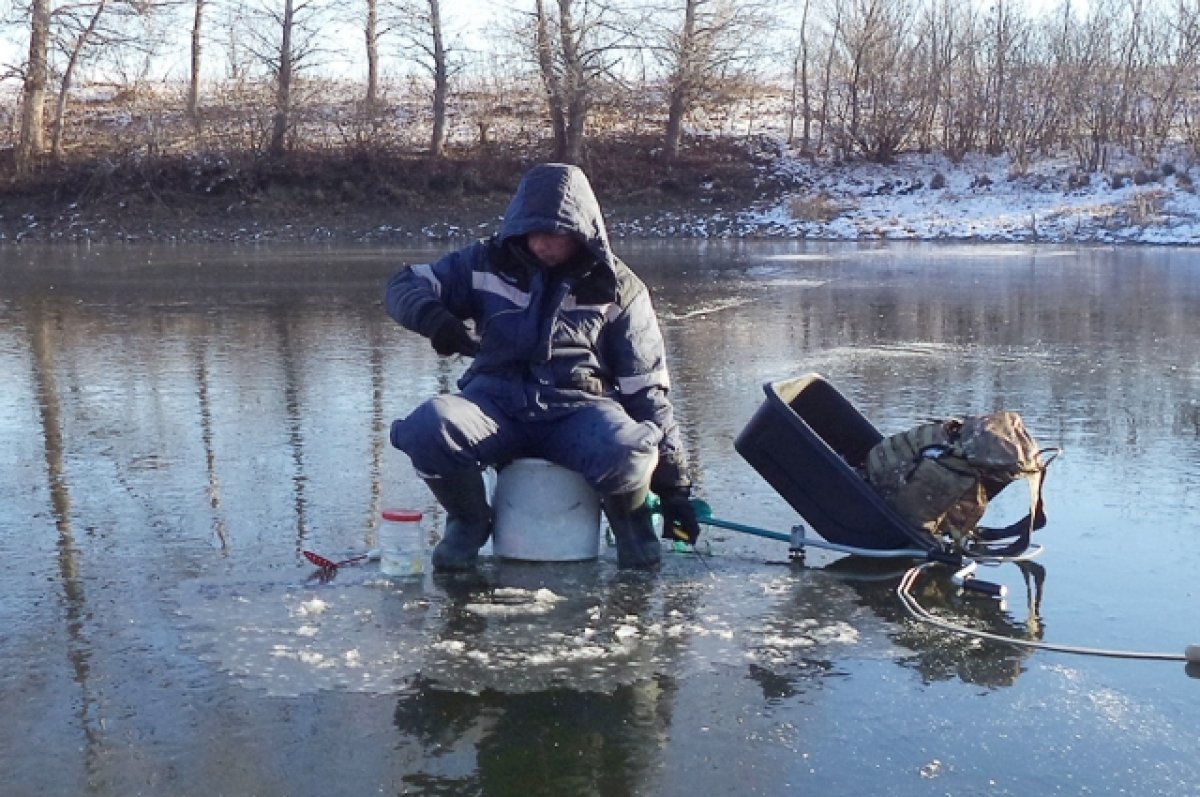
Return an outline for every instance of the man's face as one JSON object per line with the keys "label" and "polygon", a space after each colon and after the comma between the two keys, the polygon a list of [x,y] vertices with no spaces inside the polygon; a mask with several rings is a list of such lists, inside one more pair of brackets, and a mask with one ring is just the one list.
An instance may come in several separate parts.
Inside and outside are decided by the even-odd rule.
{"label": "man's face", "polygon": [[573,235],[566,233],[534,232],[527,235],[527,246],[534,256],[545,266],[551,268],[560,266],[569,261],[579,248],[579,242]]}

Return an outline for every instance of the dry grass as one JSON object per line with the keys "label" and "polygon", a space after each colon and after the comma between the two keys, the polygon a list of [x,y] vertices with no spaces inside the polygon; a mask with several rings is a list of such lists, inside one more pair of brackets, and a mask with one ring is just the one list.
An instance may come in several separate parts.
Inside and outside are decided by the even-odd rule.
{"label": "dry grass", "polygon": [[794,197],[788,203],[788,213],[795,219],[799,221],[825,224],[837,218],[845,212],[846,208],[826,193],[822,193]]}
{"label": "dry grass", "polygon": [[1163,208],[1167,199],[1167,192],[1160,188],[1137,192],[1131,197],[1126,210],[1130,223],[1136,226],[1147,226],[1161,223]]}

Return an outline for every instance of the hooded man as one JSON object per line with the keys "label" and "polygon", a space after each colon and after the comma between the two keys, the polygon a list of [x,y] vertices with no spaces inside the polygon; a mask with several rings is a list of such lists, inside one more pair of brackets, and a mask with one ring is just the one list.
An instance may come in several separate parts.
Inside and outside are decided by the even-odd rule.
{"label": "hooded man", "polygon": [[669,381],[662,338],[645,284],[611,252],[600,208],[586,175],[575,165],[541,164],[524,174],[497,234],[430,263],[403,268],[388,282],[384,302],[388,314],[401,325],[430,339],[437,354],[474,357],[458,384],[461,393],[435,396],[391,426],[391,444],[407,454],[447,513],[445,532],[432,557],[435,571],[472,569],[479,550],[491,534],[492,521],[481,470],[520,457],[539,457],[581,474],[602,497],[622,568],[651,568],[660,562],[661,550],[645,500],[650,489],[660,497],[664,535],[694,543],[699,534],[679,432],[668,397]]}

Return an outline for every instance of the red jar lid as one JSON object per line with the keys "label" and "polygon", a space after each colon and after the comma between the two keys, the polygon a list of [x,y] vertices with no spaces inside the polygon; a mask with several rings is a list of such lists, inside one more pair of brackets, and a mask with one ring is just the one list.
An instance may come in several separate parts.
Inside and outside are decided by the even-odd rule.
{"label": "red jar lid", "polygon": [[390,509],[382,511],[382,518],[387,521],[404,522],[418,522],[422,520],[422,514],[420,511],[404,509]]}

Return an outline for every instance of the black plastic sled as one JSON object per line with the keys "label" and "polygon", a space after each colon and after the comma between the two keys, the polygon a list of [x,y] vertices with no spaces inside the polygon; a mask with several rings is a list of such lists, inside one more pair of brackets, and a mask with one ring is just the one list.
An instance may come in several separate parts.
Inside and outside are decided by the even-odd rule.
{"label": "black plastic sled", "polygon": [[796,378],[764,384],[766,399],[734,442],[736,451],[783,497],[820,536],[831,543],[874,550],[918,549],[928,552],[941,548],[932,537],[897,514],[863,477],[869,450],[883,439],[882,434],[819,374],[809,374]]}

